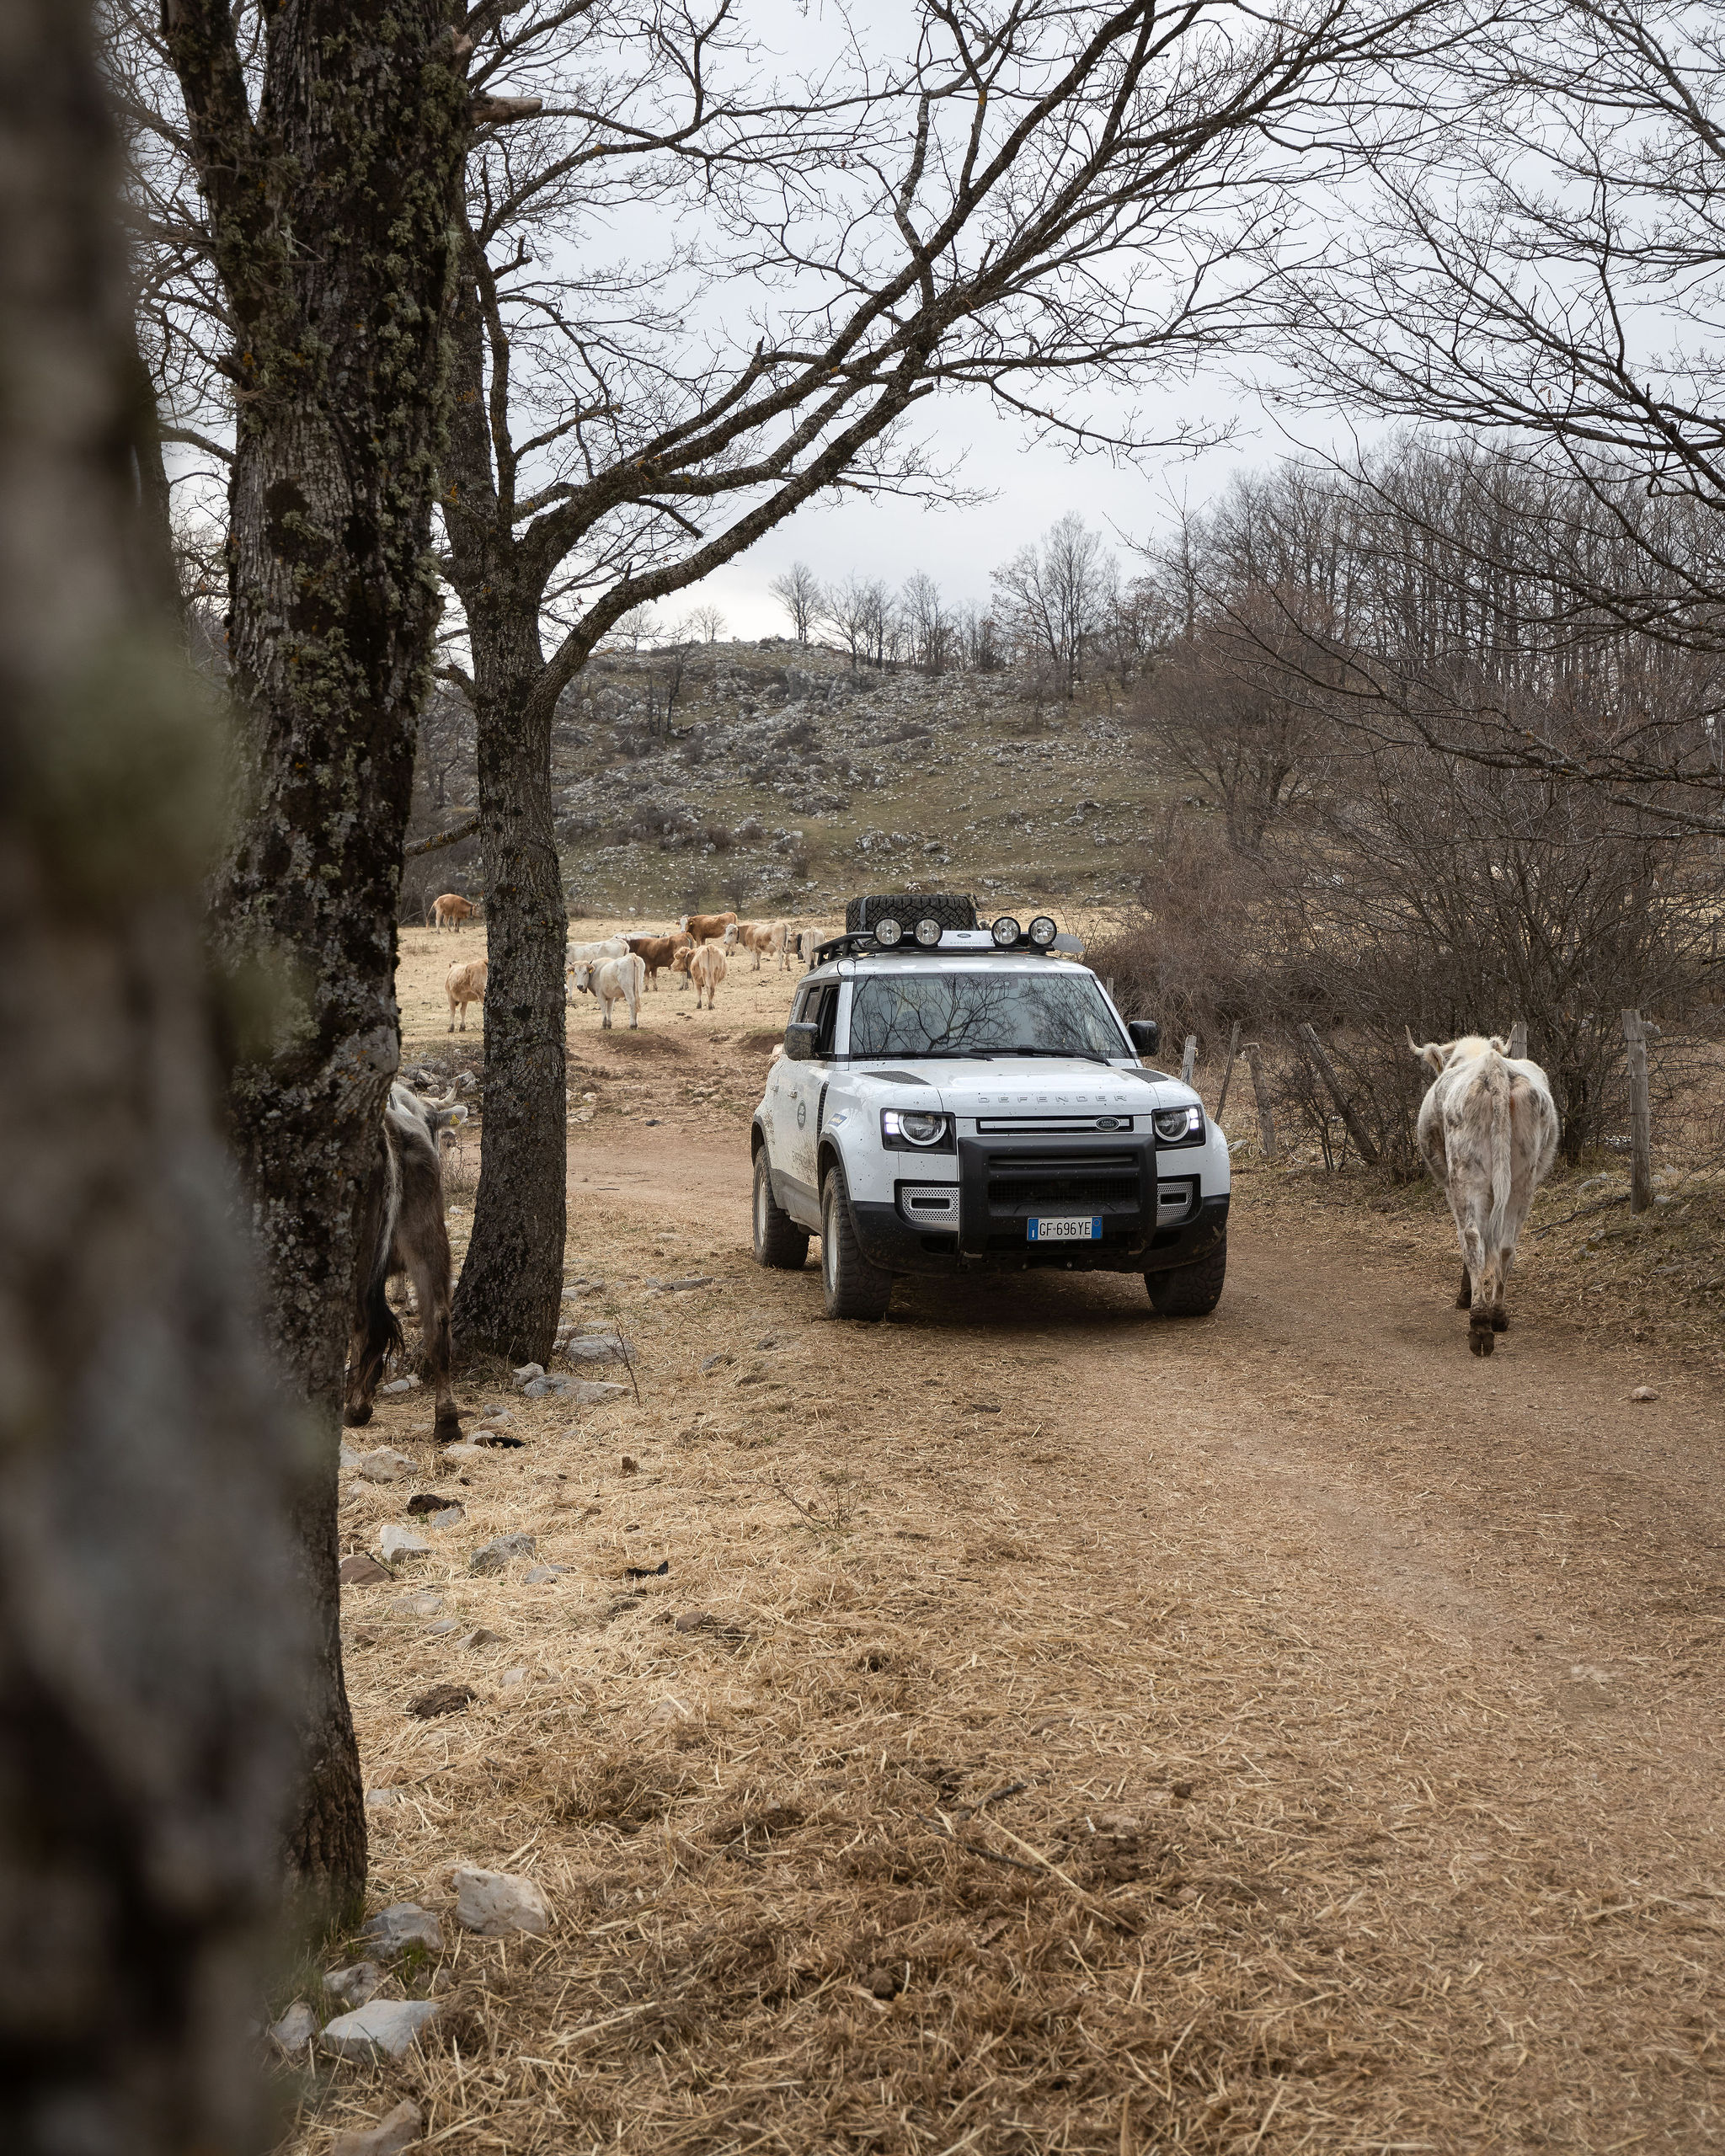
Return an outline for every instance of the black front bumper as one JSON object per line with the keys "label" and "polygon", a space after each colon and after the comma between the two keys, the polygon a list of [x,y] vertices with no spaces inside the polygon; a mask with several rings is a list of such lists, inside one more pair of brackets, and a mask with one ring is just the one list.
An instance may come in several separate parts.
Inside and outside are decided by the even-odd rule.
{"label": "black front bumper", "polygon": [[[898,1203],[852,1201],[857,1239],[871,1262],[895,1272],[935,1273],[1055,1268],[1146,1273],[1165,1271],[1196,1262],[1210,1252],[1225,1230],[1229,1198],[1199,1198],[1196,1164],[1176,1148],[1159,1157],[1148,1135],[1097,1134],[1078,1143],[1014,1135],[959,1139],[959,1225],[955,1232],[936,1232],[905,1217]],[[1038,1214],[1087,1214],[1100,1222],[1099,1241],[1031,1242],[1028,1222]],[[1196,1207],[1166,1225],[1158,1222],[1159,1186],[1188,1184]]]}

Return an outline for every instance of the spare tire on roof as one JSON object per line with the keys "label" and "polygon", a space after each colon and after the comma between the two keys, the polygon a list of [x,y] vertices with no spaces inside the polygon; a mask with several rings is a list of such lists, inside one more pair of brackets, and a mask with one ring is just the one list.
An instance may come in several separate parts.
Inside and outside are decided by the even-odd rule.
{"label": "spare tire on roof", "polygon": [[975,929],[978,924],[975,899],[967,895],[919,894],[853,898],[846,904],[846,933],[867,931],[881,918],[897,918],[908,931],[919,921],[932,918],[944,929]]}

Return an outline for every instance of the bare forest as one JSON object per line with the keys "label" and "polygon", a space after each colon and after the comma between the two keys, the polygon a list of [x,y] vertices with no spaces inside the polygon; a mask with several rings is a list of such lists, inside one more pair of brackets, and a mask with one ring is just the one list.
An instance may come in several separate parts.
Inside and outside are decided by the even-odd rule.
{"label": "bare forest", "polygon": [[[918,0],[894,13],[685,0],[14,0],[0,34],[0,873],[9,897],[0,1337],[0,2145],[23,2156],[396,2156],[407,2148],[1007,2156],[1295,2156],[1300,2149],[1702,2148],[1725,2134],[1717,1646],[1725,1257],[1725,42],[1675,0],[1304,0],[1269,15],[1210,0]],[[837,1155],[785,1266],[756,1105],[819,1029],[794,999],[858,894],[973,894],[984,921],[1054,916],[1218,1164],[1235,1270],[1200,1311],[1100,1270],[908,1277],[873,1324],[836,1322]],[[1481,1216],[1515,1215],[1489,1310],[1442,1086],[1452,1052],[1553,1118],[1536,1173],[1495,1136]],[[867,509],[991,509],[991,558],[884,558]],[[1066,513],[1028,517],[1012,464],[959,446],[978,412],[1070,474]],[[1100,515],[1084,476],[1105,468],[1135,509]],[[777,633],[736,632],[758,587]]]}

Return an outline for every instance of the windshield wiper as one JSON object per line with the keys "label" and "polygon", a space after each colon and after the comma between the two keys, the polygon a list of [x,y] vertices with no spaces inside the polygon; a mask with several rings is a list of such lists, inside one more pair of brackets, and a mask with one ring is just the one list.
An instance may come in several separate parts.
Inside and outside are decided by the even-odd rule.
{"label": "windshield wiper", "polygon": [[1094,1052],[1078,1049],[1036,1046],[1013,1049],[1001,1053],[1012,1056],[1037,1057],[1060,1057],[1087,1060],[1107,1065],[1111,1062],[1109,1058]]}

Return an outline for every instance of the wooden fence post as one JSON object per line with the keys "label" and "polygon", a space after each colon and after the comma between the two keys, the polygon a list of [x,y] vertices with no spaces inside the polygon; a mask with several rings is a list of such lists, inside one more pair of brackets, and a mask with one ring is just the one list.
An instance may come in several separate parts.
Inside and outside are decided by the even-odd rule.
{"label": "wooden fence post", "polygon": [[1236,1019],[1232,1023],[1222,1080],[1214,1118],[1218,1123],[1222,1119],[1232,1073],[1239,1050],[1242,1025]]}
{"label": "wooden fence post", "polygon": [[1180,1075],[1183,1082],[1189,1086],[1193,1081],[1198,1044],[1198,1036],[1189,1035],[1185,1038]]}
{"label": "wooden fence post", "polygon": [[1244,1051],[1252,1080],[1259,1124],[1261,1154],[1266,1160],[1277,1157],[1277,1139],[1271,1105],[1263,1079],[1259,1058],[1259,1043],[1252,1043],[1247,1044]]}
{"label": "wooden fence post", "polygon": [[1379,1155],[1354,1108],[1343,1092],[1336,1073],[1310,1023],[1302,1023],[1298,1028],[1298,1035],[1352,1137],[1363,1160],[1369,1166],[1377,1166]]}
{"label": "wooden fence post", "polygon": [[1521,1059],[1525,1058],[1527,1052],[1527,1025],[1524,1019],[1517,1018],[1513,1024],[1509,1038],[1509,1055],[1513,1059]]}
{"label": "wooden fence post", "polygon": [[1651,1113],[1646,1041],[1648,1030],[1637,1010],[1629,1009],[1621,1013],[1626,1040],[1631,1114],[1632,1214],[1639,1214],[1649,1209],[1653,1203],[1651,1146]]}

